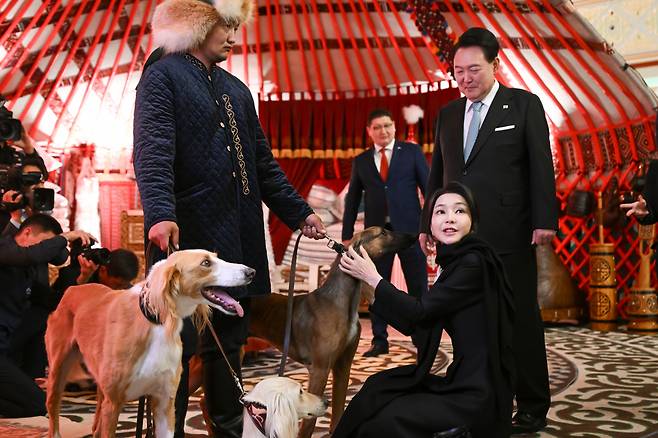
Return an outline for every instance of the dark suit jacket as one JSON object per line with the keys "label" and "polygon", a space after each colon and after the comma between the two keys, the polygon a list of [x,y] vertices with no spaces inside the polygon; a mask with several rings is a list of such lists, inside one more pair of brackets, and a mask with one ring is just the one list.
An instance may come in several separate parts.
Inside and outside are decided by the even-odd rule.
{"label": "dark suit jacket", "polygon": [[430,176],[427,187],[430,194],[454,179],[463,183],[472,190],[479,208],[480,217],[478,234],[492,245],[498,253],[504,254],[529,246],[534,229],[557,229],[557,218],[558,214],[554,175],[547,123],[542,105],[538,96],[523,90],[500,86],[483,123],[472,152],[465,164],[463,157],[463,129],[466,98],[458,99],[445,106],[440,112],[437,120],[435,142]]}
{"label": "dark suit jacket", "polygon": [[141,78],[137,89],[134,118],[134,143],[133,158],[136,178],[144,210],[144,230],[147,235],[150,227],[162,221],[175,221],[180,229],[180,249],[200,248],[218,252],[225,261],[247,264],[257,271],[250,285],[231,288],[231,293],[237,297],[268,294],[271,290],[263,222],[262,201],[293,231],[313,211],[296,191],[275,159],[260,125],[249,88],[237,78],[221,68],[213,66],[210,72],[200,68],[181,54],[170,54],[150,65]]}
{"label": "dark suit jacket", "polygon": [[342,240],[348,240],[352,238],[359,205],[361,201],[362,192],[365,192],[365,227],[376,226],[385,226],[387,214],[394,231],[417,233],[419,228],[421,208],[417,192],[418,187],[424,195],[429,170],[427,162],[419,146],[415,144],[403,142],[395,140],[393,151],[390,162],[387,181],[383,182],[374,161],[374,148],[370,148],[357,156],[353,161],[350,185],[345,200],[345,206],[343,220]]}
{"label": "dark suit jacket", "polygon": [[61,265],[68,258],[67,241],[64,237],[58,236],[45,240],[38,244],[27,247],[18,246],[12,236],[5,236],[0,239],[0,284],[4,285],[0,296],[0,354],[8,349],[10,336],[19,323],[25,310],[29,305],[28,299],[39,270],[44,268],[50,262]]}

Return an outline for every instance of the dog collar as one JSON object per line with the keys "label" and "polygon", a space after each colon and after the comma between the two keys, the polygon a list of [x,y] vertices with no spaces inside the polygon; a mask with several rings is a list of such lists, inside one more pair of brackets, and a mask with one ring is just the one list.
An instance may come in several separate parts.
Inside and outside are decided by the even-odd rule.
{"label": "dog collar", "polygon": [[347,250],[343,244],[325,235],[325,237],[329,242],[327,243],[327,247],[333,250],[338,254],[341,255],[347,251]]}
{"label": "dog collar", "polygon": [[247,401],[241,400],[249,416],[256,427],[262,434],[263,436],[267,436],[265,429],[265,427],[267,416],[267,407],[259,402],[253,401]]}
{"label": "dog collar", "polygon": [[158,325],[162,324],[160,320],[158,315],[152,312],[146,307],[146,302],[145,286],[140,293],[139,298],[139,305],[141,312],[148,321],[154,324]]}

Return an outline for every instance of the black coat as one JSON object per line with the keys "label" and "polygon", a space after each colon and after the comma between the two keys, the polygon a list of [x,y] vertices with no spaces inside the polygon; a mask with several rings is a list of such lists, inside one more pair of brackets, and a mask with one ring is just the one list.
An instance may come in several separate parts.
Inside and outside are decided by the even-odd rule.
{"label": "black coat", "polygon": [[5,236],[0,239],[0,282],[2,289],[0,296],[0,355],[8,348],[11,335],[20,322],[24,311],[28,308],[33,285],[39,270],[47,269],[47,263],[60,264],[65,262],[68,256],[67,241],[64,237],[58,236],[43,241],[38,244],[27,247],[17,245],[13,236]]}
{"label": "black coat", "polygon": [[[497,438],[509,435],[512,401],[511,383],[512,379],[511,332],[513,308],[510,287],[504,282],[501,262],[489,251],[469,251],[444,264],[444,269],[434,285],[419,299],[406,295],[383,279],[377,286],[371,311],[379,315],[404,334],[415,333],[419,348],[417,364],[387,370],[371,376],[351,402],[332,437],[337,438],[396,437],[415,438],[429,438],[436,432],[459,426],[467,426],[475,438]],[[430,371],[439,347],[443,330],[447,331],[452,340],[454,356],[445,377],[433,375]]]}
{"label": "black coat", "polygon": [[558,212],[555,188],[555,179],[550,148],[548,128],[542,104],[537,96],[524,90],[510,88],[500,85],[485,118],[472,151],[466,164],[463,157],[463,133],[466,98],[457,99],[441,109],[437,120],[435,146],[427,189],[429,194],[451,181],[460,181],[471,189],[479,208],[480,217],[478,234],[493,246],[500,255],[530,247],[533,229],[557,229]]}
{"label": "black coat", "polygon": [[214,251],[224,260],[247,265],[256,269],[256,279],[241,294],[256,295],[270,293],[269,273],[266,254],[262,206],[263,201],[290,229],[295,229],[312,211],[291,185],[273,156],[257,117],[251,93],[245,84],[221,68],[213,66],[210,74],[200,62],[185,54],[171,54],[147,67],[138,85],[134,119],[134,167],[144,211],[145,233],[158,222],[175,221],[180,228],[180,249],[198,248]]}
{"label": "black coat", "polygon": [[418,194],[418,188],[425,196],[425,186],[427,182],[429,171],[427,161],[418,145],[395,140],[387,180],[383,182],[374,161],[374,147],[367,150],[357,156],[353,161],[350,185],[345,198],[345,206],[343,219],[342,240],[352,239],[354,226],[363,192],[365,193],[365,227],[376,226],[385,226],[387,214],[394,231],[416,233],[419,227],[421,209]]}

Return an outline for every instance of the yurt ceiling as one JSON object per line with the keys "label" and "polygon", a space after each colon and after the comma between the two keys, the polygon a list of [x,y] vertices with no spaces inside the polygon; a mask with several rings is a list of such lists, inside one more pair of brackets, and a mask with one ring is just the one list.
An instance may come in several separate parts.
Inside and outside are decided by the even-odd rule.
{"label": "yurt ceiling", "polygon": [[[618,191],[632,189],[641,162],[655,150],[656,95],[622,57],[576,10],[570,0],[411,0],[405,1],[383,0],[258,0],[254,20],[240,30],[235,50],[223,66],[249,85],[258,103],[265,131],[270,134],[274,151],[294,183],[303,178],[307,193],[314,179],[327,165],[344,181],[346,164],[364,143],[362,122],[341,112],[342,107],[357,115],[375,101],[422,103],[429,115],[423,122],[421,142],[426,153],[431,152],[433,130],[431,126],[438,107],[458,95],[450,75],[451,51],[458,35],[471,26],[484,26],[496,34],[502,47],[499,80],[505,85],[529,89],[541,98],[549,122],[559,202],[565,214],[571,195],[584,191],[604,193],[612,216],[604,237],[615,240],[619,284],[628,283],[638,268],[634,257],[637,241],[633,222],[624,221],[613,201],[619,199]],[[53,155],[84,143],[95,145],[97,169],[129,168],[135,89],[145,60],[153,48],[149,23],[158,0],[2,0],[0,11],[0,92],[9,99],[8,107],[22,121],[32,136]],[[588,245],[600,234],[592,214],[580,218],[564,214],[560,219],[556,250],[581,287],[587,282]],[[334,130],[318,132],[317,122],[328,123],[329,118]],[[312,116],[302,108],[313,108]]]}
{"label": "yurt ceiling", "polygon": [[[541,97],[552,131],[556,170],[564,175],[602,171],[639,159],[655,148],[652,130],[657,97],[594,28],[575,11],[570,1],[558,0],[518,1],[443,1],[344,0],[340,2],[285,0],[259,0],[253,22],[240,29],[238,42],[225,67],[248,84],[263,99],[321,99],[333,94],[348,97],[354,92],[387,93],[404,88],[409,92],[422,92],[424,86],[449,79],[449,54],[456,37],[469,26],[485,26],[498,35],[502,48],[500,81],[507,85],[529,89]],[[9,106],[37,140],[44,141],[52,151],[86,142],[108,151],[131,148],[134,91],[144,61],[152,49],[149,22],[157,0],[5,0],[0,13],[0,91],[9,98]]]}

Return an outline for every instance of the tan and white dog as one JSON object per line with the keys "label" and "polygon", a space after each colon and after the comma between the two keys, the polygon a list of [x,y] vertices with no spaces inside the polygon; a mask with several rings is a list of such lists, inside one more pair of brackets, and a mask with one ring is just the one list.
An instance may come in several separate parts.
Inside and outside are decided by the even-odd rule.
{"label": "tan and white dog", "polygon": [[147,280],[126,291],[115,291],[96,283],[69,288],[58,307],[49,318],[45,341],[49,362],[47,393],[47,408],[49,416],[49,437],[59,438],[59,413],[62,394],[70,366],[82,357],[98,386],[96,413],[93,426],[93,437],[114,437],[119,415],[125,402],[147,395],[151,397],[157,438],[172,437],[174,429],[174,400],[180,377],[182,348],[179,334],[182,327],[182,319],[192,315],[199,328],[208,323],[209,306],[230,315],[243,316],[243,310],[238,302],[219,288],[246,285],[252,280],[255,271],[247,266],[225,262],[212,253],[204,250],[186,250],[176,252],[153,266]]}
{"label": "tan and white dog", "polygon": [[287,377],[271,377],[261,381],[241,400],[244,405],[243,431],[242,438],[297,438],[299,429],[299,420],[314,418],[324,415],[328,406],[327,400],[311,394],[304,390],[301,384]]}

